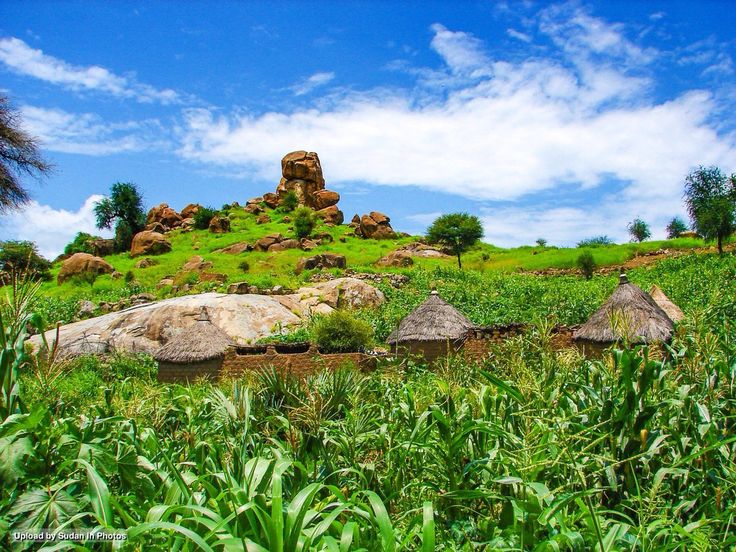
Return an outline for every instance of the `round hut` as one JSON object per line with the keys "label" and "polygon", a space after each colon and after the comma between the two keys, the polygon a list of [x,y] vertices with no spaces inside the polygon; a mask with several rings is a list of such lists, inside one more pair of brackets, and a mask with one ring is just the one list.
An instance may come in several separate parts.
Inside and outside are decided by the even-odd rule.
{"label": "round hut", "polygon": [[603,306],[590,317],[573,335],[573,340],[582,347],[585,353],[599,353],[616,342],[627,341],[632,344],[668,342],[671,338],[674,330],[673,322],[649,294],[630,282],[625,274],[620,274],[619,285]]}
{"label": "round hut", "polygon": [[230,337],[212,323],[208,315],[206,307],[202,307],[194,323],[183,330],[155,352],[154,358],[159,364],[158,381],[174,381],[193,380],[199,377],[205,377],[215,379],[219,377],[224,357],[227,350],[234,345]]}
{"label": "round hut", "polygon": [[387,340],[393,351],[423,356],[429,363],[460,349],[470,329],[474,328],[474,324],[455,308],[440,298],[437,292],[433,290],[425,301],[399,322],[398,328],[390,334]]}
{"label": "round hut", "polygon": [[684,318],[684,312],[673,302],[669,298],[658,286],[654,285],[649,289],[649,294],[659,306],[668,316],[673,322],[678,322]]}

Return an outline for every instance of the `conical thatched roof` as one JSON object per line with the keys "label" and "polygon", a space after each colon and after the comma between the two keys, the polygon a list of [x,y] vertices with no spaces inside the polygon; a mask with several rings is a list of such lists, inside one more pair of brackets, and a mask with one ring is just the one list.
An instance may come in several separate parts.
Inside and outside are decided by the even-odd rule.
{"label": "conical thatched roof", "polygon": [[438,341],[455,340],[465,337],[468,330],[474,327],[473,323],[455,308],[440,298],[436,291],[432,291],[428,298],[401,321],[398,328],[392,332],[386,341],[391,344],[413,341]]}
{"label": "conical thatched roof", "polygon": [[616,289],[603,306],[588,319],[573,335],[574,340],[584,340],[602,343],[611,343],[626,338],[633,343],[643,343],[667,341],[671,338],[674,329],[673,322],[649,295],[637,286],[629,282],[625,274],[621,274],[619,284]]}
{"label": "conical thatched roof", "polygon": [[666,295],[658,286],[654,285],[649,289],[649,294],[661,309],[665,311],[665,312],[672,321],[677,322],[684,318],[684,314],[682,310],[666,296]]}
{"label": "conical thatched roof", "polygon": [[179,364],[187,364],[201,362],[223,357],[226,350],[234,344],[228,335],[210,321],[206,308],[202,307],[195,323],[188,327],[155,352],[154,357],[158,362],[165,362]]}

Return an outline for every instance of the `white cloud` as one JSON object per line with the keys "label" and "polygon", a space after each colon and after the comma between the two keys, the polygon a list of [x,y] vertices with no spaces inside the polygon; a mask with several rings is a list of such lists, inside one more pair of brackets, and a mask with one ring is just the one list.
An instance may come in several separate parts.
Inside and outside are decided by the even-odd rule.
{"label": "white cloud", "polygon": [[[608,227],[614,217],[619,239],[625,238],[625,224],[639,214],[658,224],[681,210],[682,177],[697,164],[736,167],[736,135],[718,135],[712,119],[719,106],[712,94],[695,90],[661,103],[650,98],[651,77],[629,74],[629,67],[646,65],[658,54],[627,40],[623,26],[606,24],[579,9],[561,12],[548,9],[542,13],[540,27],[555,38],[559,53],[515,62],[489,59],[477,38],[433,24],[432,46],[446,62],[440,69],[415,69],[419,85],[413,90],[374,91],[329,97],[312,108],[286,113],[222,116],[209,109],[187,110],[181,136],[180,156],[215,166],[246,168],[265,179],[278,180],[279,161],[284,152],[301,148],[319,152],[329,185],[357,182],[394,186],[418,186],[428,190],[450,193],[481,201],[524,201],[541,191],[559,190],[569,196],[613,179],[622,187],[613,198],[593,197],[584,213],[562,204],[546,210],[521,207],[503,209],[505,220],[513,221],[514,232],[488,224],[488,240],[506,244],[530,243],[546,233],[549,240],[569,243]],[[424,87],[430,74],[445,76],[454,86],[439,93]],[[621,215],[603,207],[604,203],[621,209]],[[636,213],[638,205],[646,205],[645,212]]]}
{"label": "white cloud", "polygon": [[12,213],[0,220],[3,227],[3,234],[8,234],[8,239],[27,240],[35,242],[41,255],[51,260],[62,253],[64,248],[74,237],[79,232],[84,232],[105,237],[111,237],[113,233],[109,230],[99,230],[95,228],[94,204],[102,199],[102,195],[93,195],[88,197],[82,206],[76,211],[57,209],[33,201],[21,211]]}
{"label": "white cloud", "polygon": [[512,28],[507,28],[506,32],[510,37],[515,38],[524,42],[529,43],[533,40],[528,34],[524,33]]}
{"label": "white cloud", "polygon": [[0,60],[16,73],[29,76],[76,91],[86,90],[104,92],[118,97],[131,98],[143,103],[158,102],[164,104],[176,103],[179,99],[178,94],[172,89],[157,89],[149,85],[137,82],[132,76],[119,76],[100,66],[75,66],[55,57],[45,54],[42,50],[33,48],[24,41],[14,37],[0,38]]}
{"label": "white cloud", "polygon": [[157,120],[148,120],[140,122],[106,123],[98,116],[90,113],[74,114],[58,109],[49,109],[25,105],[21,107],[24,128],[32,135],[38,137],[45,150],[96,156],[149,149],[159,146],[161,129]]}
{"label": "white cloud", "polygon": [[310,92],[316,88],[327,84],[335,78],[335,74],[332,72],[318,72],[292,86],[291,88],[296,96],[304,95]]}

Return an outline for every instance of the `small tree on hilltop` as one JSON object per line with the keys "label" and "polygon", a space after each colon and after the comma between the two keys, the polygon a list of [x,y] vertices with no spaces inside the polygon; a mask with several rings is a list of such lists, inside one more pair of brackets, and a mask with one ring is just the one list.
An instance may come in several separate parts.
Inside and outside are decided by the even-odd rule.
{"label": "small tree on hilltop", "polygon": [[430,242],[440,244],[449,249],[457,256],[458,263],[458,267],[462,269],[461,260],[461,254],[477,242],[483,235],[483,229],[480,220],[475,216],[464,213],[454,213],[441,216],[432,223],[427,232],[427,237]]}
{"label": "small tree on hilltop", "polygon": [[648,224],[638,217],[628,224],[627,228],[633,240],[641,242],[647,239],[651,236],[651,232]]}
{"label": "small tree on hilltop", "polygon": [[723,241],[736,230],[736,175],[727,178],[717,167],[701,167],[686,176],[684,194],[687,209],[695,230],[707,240],[716,239],[719,253],[723,255]]}
{"label": "small tree on hilltop", "polygon": [[316,225],[316,218],[313,210],[307,207],[300,207],[294,211],[292,219],[295,234],[299,239],[308,237],[311,233]]}
{"label": "small tree on hilltop", "polygon": [[679,217],[674,217],[668,224],[666,228],[667,236],[668,239],[674,239],[680,237],[680,235],[688,230],[686,223]]}
{"label": "small tree on hilltop", "polygon": [[145,214],[143,208],[142,198],[135,185],[131,183],[119,183],[112,184],[110,197],[104,198],[95,204],[94,209],[98,229],[111,228],[115,221],[115,246],[118,251],[124,251],[129,249],[134,235],[145,228]]}

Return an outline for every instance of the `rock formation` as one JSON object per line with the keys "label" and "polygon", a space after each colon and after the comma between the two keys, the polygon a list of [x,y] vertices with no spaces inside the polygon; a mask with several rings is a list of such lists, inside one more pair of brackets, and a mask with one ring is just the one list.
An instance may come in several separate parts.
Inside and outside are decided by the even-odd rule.
{"label": "rock formation", "polygon": [[201,205],[197,204],[190,204],[183,208],[180,214],[182,219],[193,218],[196,214],[202,207]]}
{"label": "rock formation", "polygon": [[64,261],[57,277],[57,283],[61,284],[65,281],[75,276],[82,276],[87,275],[96,276],[102,274],[108,274],[114,271],[113,266],[108,263],[103,259],[87,253],[80,253],[74,254]]}
{"label": "rock formation", "polygon": [[146,223],[147,229],[152,230],[155,223],[158,223],[162,225],[166,231],[180,226],[183,217],[165,203],[161,203],[161,204],[151,209],[147,216]]}
{"label": "rock formation", "polygon": [[374,211],[361,217],[359,224],[355,224],[355,216],[351,224],[355,229],[356,235],[369,239],[395,239],[397,236],[390,224],[390,218],[379,212]]}
{"label": "rock formation", "polygon": [[347,265],[345,256],[337,254],[325,253],[306,258],[301,258],[298,262],[295,271],[298,274],[305,270],[309,270],[317,268],[346,268]]}
{"label": "rock formation", "polygon": [[131,247],[130,256],[133,257],[144,255],[156,255],[166,253],[172,250],[171,244],[163,234],[151,231],[144,230],[133,237]]}
{"label": "rock formation", "polygon": [[215,215],[210,221],[209,226],[209,232],[214,233],[227,233],[231,231],[230,221],[228,217],[219,215]]}

